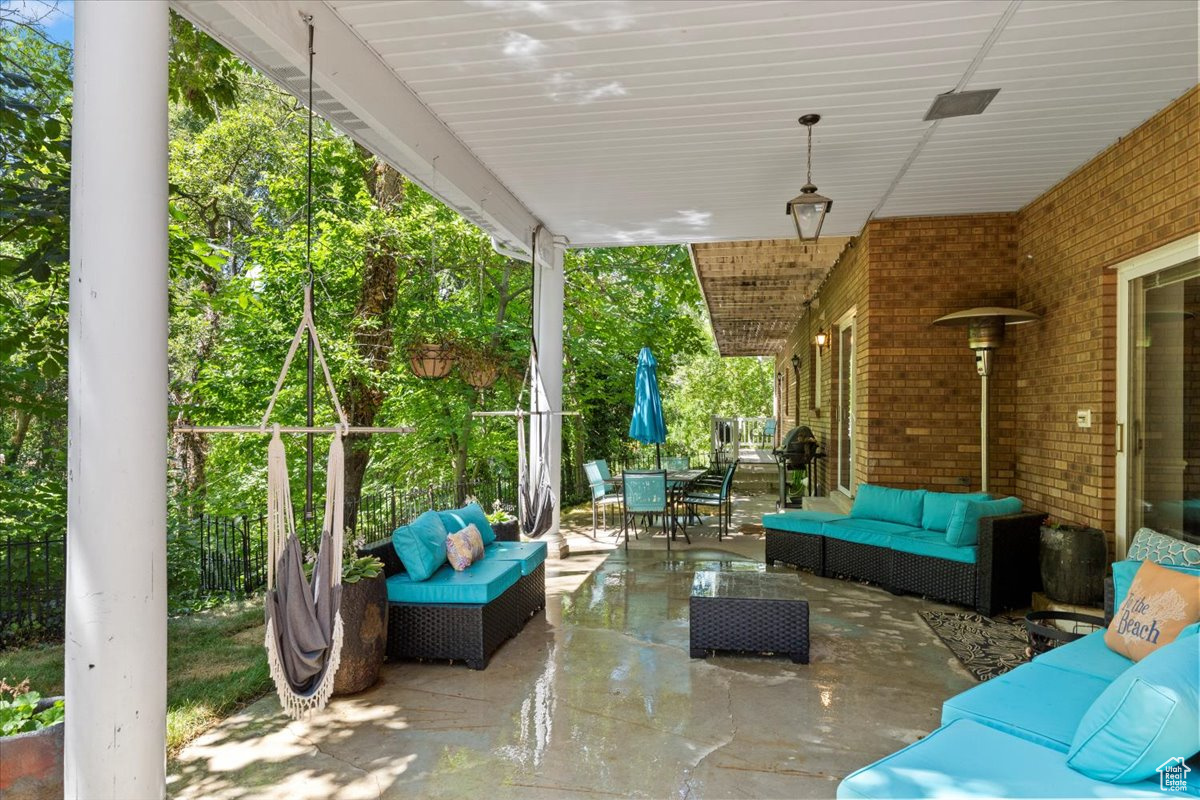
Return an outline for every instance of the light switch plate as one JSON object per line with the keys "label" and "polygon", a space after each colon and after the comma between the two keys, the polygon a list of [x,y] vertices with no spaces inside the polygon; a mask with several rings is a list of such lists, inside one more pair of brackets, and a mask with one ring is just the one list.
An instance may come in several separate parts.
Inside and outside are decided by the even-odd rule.
{"label": "light switch plate", "polygon": [[1080,428],[1090,428],[1092,424],[1092,414],[1091,409],[1081,409],[1077,411],[1076,418],[1077,426]]}

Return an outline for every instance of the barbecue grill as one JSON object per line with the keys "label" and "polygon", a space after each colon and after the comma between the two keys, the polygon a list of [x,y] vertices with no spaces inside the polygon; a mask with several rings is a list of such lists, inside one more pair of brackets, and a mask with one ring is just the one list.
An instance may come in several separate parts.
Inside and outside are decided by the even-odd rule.
{"label": "barbecue grill", "polygon": [[808,477],[808,492],[810,496],[815,493],[816,483],[813,474],[813,466],[816,460],[826,458],[824,447],[818,441],[810,427],[802,425],[792,428],[783,438],[779,447],[771,452],[778,465],[779,494],[778,508],[788,508],[787,488],[790,482],[789,471],[804,470]]}

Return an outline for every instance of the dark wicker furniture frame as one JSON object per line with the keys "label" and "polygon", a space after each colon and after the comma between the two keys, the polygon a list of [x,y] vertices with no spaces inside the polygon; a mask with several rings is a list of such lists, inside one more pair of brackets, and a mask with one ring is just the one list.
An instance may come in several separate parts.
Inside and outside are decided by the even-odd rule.
{"label": "dark wicker furniture frame", "polygon": [[[545,564],[540,564],[531,574],[522,576],[498,597],[486,604],[431,604],[388,602],[387,655],[389,659],[419,659],[464,661],[470,669],[482,670],[486,668],[491,657],[504,642],[518,633],[529,619],[545,606]],[[389,577],[405,570],[389,538],[366,545],[358,551],[360,555],[375,555],[383,561],[385,576]]]}
{"label": "dark wicker furniture frame", "polygon": [[689,644],[691,658],[703,658],[712,650],[787,654],[794,663],[809,664],[809,605],[807,600],[762,599],[739,597],[706,597],[691,595],[689,602]]}
{"label": "dark wicker furniture frame", "polygon": [[1038,554],[1040,526],[1045,514],[1033,512],[980,519],[977,561],[972,564],[919,555],[812,534],[805,534],[766,528],[766,564],[784,563],[808,570],[820,576],[842,577],[876,583],[895,593],[910,593],[973,608],[988,617],[1004,609],[1028,607],[1032,593],[1041,588]]}

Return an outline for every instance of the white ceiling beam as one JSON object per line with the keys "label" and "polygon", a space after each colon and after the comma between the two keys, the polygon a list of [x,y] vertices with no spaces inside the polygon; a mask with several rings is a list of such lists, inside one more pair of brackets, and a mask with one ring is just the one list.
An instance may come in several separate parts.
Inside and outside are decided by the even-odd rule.
{"label": "white ceiling beam", "polygon": [[503,248],[528,252],[533,230],[541,223],[532,212],[472,153],[322,0],[172,0],[171,7],[306,103],[293,71],[308,75],[307,27],[300,14],[312,14],[315,30],[314,107],[319,114],[493,236]]}

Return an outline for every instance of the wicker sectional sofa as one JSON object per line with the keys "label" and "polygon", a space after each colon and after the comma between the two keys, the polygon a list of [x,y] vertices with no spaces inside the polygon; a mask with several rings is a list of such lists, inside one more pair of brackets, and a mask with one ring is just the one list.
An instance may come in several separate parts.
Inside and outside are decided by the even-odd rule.
{"label": "wicker sectional sofa", "polygon": [[[993,508],[1008,511],[1021,508],[1018,500],[992,501],[983,496],[895,489],[862,484],[850,515],[795,510],[763,515],[762,523],[766,531],[766,563],[785,563],[825,576],[850,578],[875,583],[895,592],[912,593],[976,609],[979,613],[990,615],[1002,609],[1027,606],[1032,592],[1040,588],[1038,561],[1039,531],[1043,513],[990,513]],[[947,531],[953,521],[959,527]]]}
{"label": "wicker sectional sofa", "polygon": [[463,660],[471,669],[485,670],[491,656],[508,639],[517,634],[531,617],[545,607],[545,560],[547,549],[544,542],[503,541],[496,538],[481,508],[474,504],[453,511],[427,512],[411,524],[436,522],[427,515],[435,514],[443,520],[442,529],[453,532],[475,523],[487,543],[483,558],[458,573],[447,563],[442,563],[429,576],[418,581],[405,565],[406,554],[396,543],[400,528],[392,538],[373,542],[358,551],[363,555],[376,555],[383,561],[388,593],[387,655],[391,659]]}

